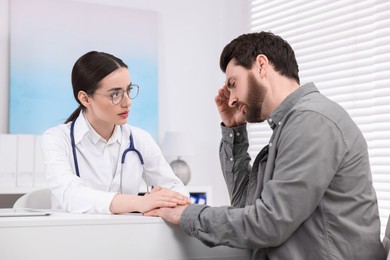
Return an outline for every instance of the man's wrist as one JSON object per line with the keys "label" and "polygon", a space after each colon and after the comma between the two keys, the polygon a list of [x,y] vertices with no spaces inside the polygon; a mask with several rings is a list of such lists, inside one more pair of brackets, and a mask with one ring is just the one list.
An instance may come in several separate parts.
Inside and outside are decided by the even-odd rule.
{"label": "man's wrist", "polygon": [[209,206],[205,205],[191,204],[183,211],[180,222],[180,226],[184,233],[191,236],[195,234],[197,232],[196,223],[199,218],[199,216],[204,209]]}

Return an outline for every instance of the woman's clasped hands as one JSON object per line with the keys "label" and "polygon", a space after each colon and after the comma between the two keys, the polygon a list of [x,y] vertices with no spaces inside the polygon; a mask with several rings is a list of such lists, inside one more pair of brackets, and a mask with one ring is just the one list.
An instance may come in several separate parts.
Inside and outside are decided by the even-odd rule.
{"label": "woman's clasped hands", "polygon": [[186,205],[191,203],[190,199],[186,196],[174,191],[158,186],[155,186],[151,191],[140,198],[139,211],[142,213],[144,213],[157,208],[168,207],[172,208],[181,205]]}

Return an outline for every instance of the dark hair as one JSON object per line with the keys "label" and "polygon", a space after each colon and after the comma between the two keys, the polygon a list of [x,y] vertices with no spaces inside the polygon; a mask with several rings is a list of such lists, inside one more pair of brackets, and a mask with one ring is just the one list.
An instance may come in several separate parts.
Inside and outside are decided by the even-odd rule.
{"label": "dark hair", "polygon": [[294,51],[287,41],[283,40],[280,36],[275,35],[270,32],[260,32],[254,33],[244,34],[231,41],[228,45],[226,45],[221,54],[220,61],[220,67],[223,72],[226,73],[226,69],[229,62],[233,59],[235,60],[235,64],[242,66],[247,69],[251,69],[256,58],[259,54],[264,54],[272,64],[275,70],[282,75],[295,80],[299,85],[300,81],[298,74],[299,70]]}
{"label": "dark hair", "polygon": [[74,120],[79,114],[81,110],[85,110],[85,108],[82,104],[78,99],[78,95],[79,91],[85,91],[89,95],[93,95],[98,87],[101,80],[114,71],[122,67],[127,68],[127,65],[120,59],[110,54],[102,52],[92,51],[85,54],[78,59],[74,65],[72,71],[72,81],[73,93],[74,97],[79,104],[79,106],[69,117],[65,122],[66,123]]}

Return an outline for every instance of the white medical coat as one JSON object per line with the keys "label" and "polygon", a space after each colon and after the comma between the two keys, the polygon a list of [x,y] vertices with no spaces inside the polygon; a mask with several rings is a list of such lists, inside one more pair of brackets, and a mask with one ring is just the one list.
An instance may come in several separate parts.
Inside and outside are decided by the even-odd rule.
{"label": "white medical coat", "polygon": [[86,213],[110,213],[109,209],[112,199],[120,190],[121,185],[123,194],[138,194],[142,180],[143,167],[138,156],[135,152],[128,152],[123,166],[122,177],[122,186],[120,181],[122,168],[121,159],[123,152],[130,146],[130,131],[132,134],[135,148],[143,155],[145,172],[149,185],[164,187],[181,193],[185,195],[189,195],[184,185],[174,174],[170,166],[164,158],[159,147],[150,135],[144,130],[128,125],[116,126],[111,138],[106,142],[95,132],[81,112],[74,125],[74,134],[80,177],[76,176],[75,166],[70,136],[71,123],[63,124],[48,130],[42,135],[42,147],[47,179],[52,193],[52,209],[64,209],[69,212]]}

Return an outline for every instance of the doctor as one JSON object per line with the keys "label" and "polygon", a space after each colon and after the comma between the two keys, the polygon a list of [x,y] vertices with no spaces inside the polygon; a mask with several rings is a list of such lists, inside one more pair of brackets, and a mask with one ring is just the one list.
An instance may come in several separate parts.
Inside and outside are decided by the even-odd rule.
{"label": "doctor", "polygon": [[[127,124],[132,99],[138,95],[139,87],[131,81],[127,65],[120,59],[110,54],[101,52],[91,51],[79,58],[74,65],[72,72],[72,83],[74,96],[79,105],[65,123],[48,130],[43,134],[42,145],[47,177],[52,194],[52,209],[63,209],[69,212],[84,213],[122,213],[138,211],[143,213],[155,208],[164,207],[174,207],[178,205],[185,205],[189,203],[188,193],[183,184],[174,174],[169,165],[165,160],[158,146],[149,134],[143,130]],[[138,196],[140,184],[143,178],[147,185],[155,187],[144,196]]]}

